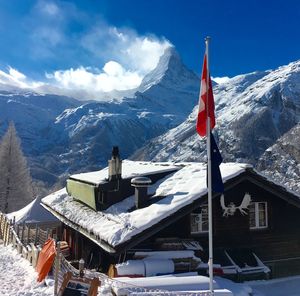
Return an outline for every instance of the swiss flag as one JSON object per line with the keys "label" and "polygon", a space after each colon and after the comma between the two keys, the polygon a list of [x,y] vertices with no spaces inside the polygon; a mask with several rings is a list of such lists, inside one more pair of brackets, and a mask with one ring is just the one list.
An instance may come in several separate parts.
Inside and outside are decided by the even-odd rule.
{"label": "swiss flag", "polygon": [[[215,126],[214,103],[212,84],[210,77],[210,76],[207,65],[207,57],[205,53],[202,73],[201,82],[201,86],[199,98],[199,105],[197,121],[196,125],[196,129],[199,135],[203,137],[204,136],[206,136],[206,132],[207,118],[210,117],[210,129],[212,130]],[[208,90],[207,88],[208,85]]]}

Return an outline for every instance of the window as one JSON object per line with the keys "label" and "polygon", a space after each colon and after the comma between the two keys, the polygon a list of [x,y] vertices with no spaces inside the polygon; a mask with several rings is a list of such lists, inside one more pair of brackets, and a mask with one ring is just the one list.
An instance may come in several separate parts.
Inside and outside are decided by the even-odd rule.
{"label": "window", "polygon": [[249,208],[250,225],[250,229],[259,229],[266,228],[268,227],[267,212],[267,202],[253,202],[255,203],[250,203]]}
{"label": "window", "polygon": [[191,213],[191,233],[194,234],[200,233],[204,233],[208,232],[208,209],[207,205],[205,205],[201,207],[201,212],[199,213]]}

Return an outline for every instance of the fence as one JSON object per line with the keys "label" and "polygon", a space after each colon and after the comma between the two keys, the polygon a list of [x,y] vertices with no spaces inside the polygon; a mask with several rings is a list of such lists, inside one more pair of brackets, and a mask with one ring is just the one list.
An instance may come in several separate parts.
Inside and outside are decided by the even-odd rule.
{"label": "fence", "polygon": [[53,237],[55,232],[53,228],[47,228],[46,230],[36,224],[35,225],[29,224],[16,224],[13,220],[9,220],[6,215],[0,212],[0,237],[3,241],[4,245],[12,244],[13,247],[17,249],[17,251],[35,267],[37,262],[39,252],[42,246],[49,237]]}
{"label": "fence", "polygon": [[[0,212],[0,237],[3,241],[4,245],[10,244],[17,249],[19,253],[31,263],[34,268],[36,265],[41,247],[49,237],[53,236],[53,229],[49,228],[45,230],[41,228],[37,225],[33,226],[24,224],[18,225],[8,219],[6,215]],[[102,273],[85,270],[84,277],[91,279],[94,278],[98,278],[101,282],[98,295],[111,295],[111,289],[115,289],[122,292],[118,295],[127,296],[146,296],[155,295],[172,296],[176,295],[183,296],[211,296],[210,292],[206,291],[194,293],[190,292],[179,292],[156,289],[149,289],[128,284],[109,277]],[[74,276],[80,276],[81,272],[69,263],[64,256],[60,249],[60,243],[57,243],[57,252],[53,266],[54,288],[54,296],[58,295],[59,288],[60,288],[64,279],[64,276],[67,272],[71,272]]]}

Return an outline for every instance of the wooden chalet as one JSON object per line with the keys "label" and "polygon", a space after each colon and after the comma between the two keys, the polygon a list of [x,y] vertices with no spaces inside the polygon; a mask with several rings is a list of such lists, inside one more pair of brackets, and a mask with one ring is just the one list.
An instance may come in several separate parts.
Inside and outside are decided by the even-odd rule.
{"label": "wooden chalet", "polygon": [[[203,261],[207,263],[208,231],[206,173],[206,165],[201,163],[163,163],[120,161],[116,148],[108,167],[98,172],[74,175],[69,178],[66,188],[46,197],[42,201],[42,205],[63,223],[62,240],[67,241],[71,249],[71,254],[75,259],[84,258],[88,268],[96,267],[106,272],[109,266],[133,258],[137,251],[170,250],[187,249],[198,244],[204,248],[202,252],[199,247],[195,252]],[[254,274],[269,275],[276,277],[300,274],[300,197],[278,184],[258,173],[250,165],[234,163],[221,164],[221,172],[225,189],[224,195],[217,194],[213,195],[213,226],[214,262],[230,277],[238,279]]]}

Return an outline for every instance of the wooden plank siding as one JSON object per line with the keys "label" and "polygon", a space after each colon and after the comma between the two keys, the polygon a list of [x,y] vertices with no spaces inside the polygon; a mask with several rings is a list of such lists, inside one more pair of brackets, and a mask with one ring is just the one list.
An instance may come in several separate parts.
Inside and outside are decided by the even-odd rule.
{"label": "wooden plank siding", "polygon": [[[300,209],[287,201],[275,195],[269,190],[250,181],[245,179],[239,184],[225,191],[225,204],[227,205],[232,201],[236,206],[240,205],[246,192],[250,194],[253,202],[267,202],[268,227],[265,229],[250,230],[249,223],[249,215],[244,215],[237,209],[234,216],[224,217],[220,202],[220,196],[213,198],[213,223],[214,231],[213,235],[214,243],[214,249],[218,250],[246,249],[250,249],[257,254],[260,259],[264,262],[269,262],[273,270],[274,276],[288,275],[300,270]],[[207,251],[208,245],[208,234],[190,234],[190,215],[186,215],[173,223],[142,243],[143,247],[150,247],[157,238],[165,237],[192,238],[198,241]],[[286,265],[291,267],[284,272],[283,269]],[[203,200],[204,205],[207,200]],[[282,265],[282,268],[277,267]]]}
{"label": "wooden plank siding", "polygon": [[[246,180],[225,192],[225,204],[228,205],[231,201],[238,207],[241,203],[244,195],[247,191],[251,196],[252,202],[257,202],[262,201],[267,202],[268,218],[268,227],[265,229],[250,230],[249,223],[249,215],[242,215],[238,209],[233,216],[224,217],[220,202],[220,197],[216,197],[213,201],[213,207],[214,247],[226,249],[241,248],[251,248],[264,260],[273,260],[292,257],[300,257],[300,209],[273,195],[270,192]],[[186,233],[189,237],[196,238],[206,248],[208,244],[207,234],[201,234],[193,235]],[[189,219],[186,218],[181,220],[176,228],[178,233],[186,231],[187,227],[183,226],[182,223],[189,223]]]}

